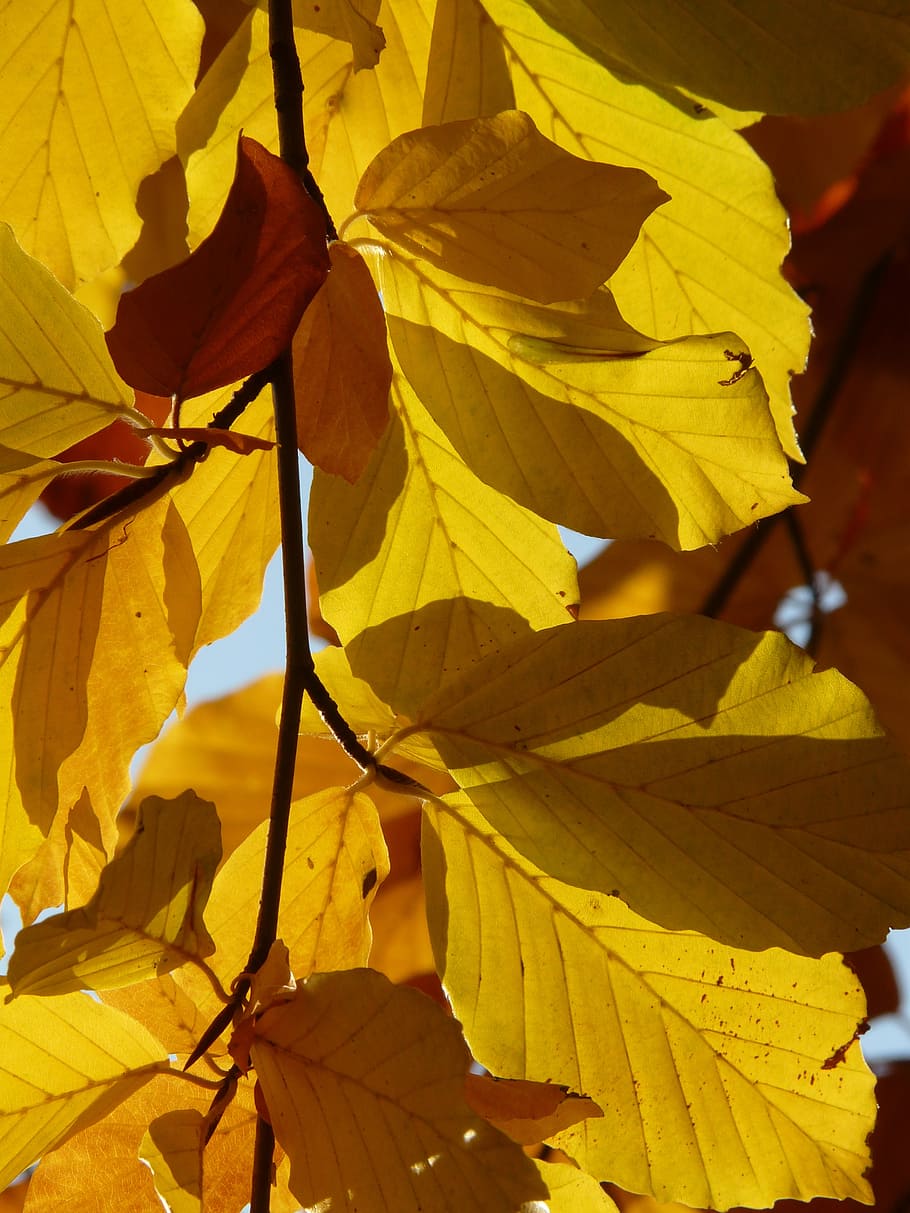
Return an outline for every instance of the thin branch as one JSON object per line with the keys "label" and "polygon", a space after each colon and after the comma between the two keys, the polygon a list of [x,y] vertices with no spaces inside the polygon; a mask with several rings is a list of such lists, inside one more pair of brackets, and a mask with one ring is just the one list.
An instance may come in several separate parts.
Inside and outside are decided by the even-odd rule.
{"label": "thin branch", "polygon": [[[141,503],[147,498],[149,503],[168,491],[187,476],[195,465],[207,457],[211,448],[207,442],[200,440],[189,444],[169,462],[150,468],[144,478],[134,480],[90,508],[62,529],[67,530],[82,530],[91,527]],[[214,415],[209,425],[211,429],[229,430],[271,379],[272,371],[271,365],[250,376],[233,395],[228,403]]]}
{"label": "thin branch", "polygon": [[811,595],[811,613],[809,623],[809,632],[803,647],[811,656],[817,646],[823,618],[818,586],[818,572],[809,550],[805,532],[797,515],[791,509],[785,513],[785,522],[795,554]]}
{"label": "thin branch", "polygon": [[257,1123],[253,1162],[250,1208],[250,1213],[269,1213],[271,1189],[273,1180],[273,1163],[275,1140],[272,1125],[259,1116]]}

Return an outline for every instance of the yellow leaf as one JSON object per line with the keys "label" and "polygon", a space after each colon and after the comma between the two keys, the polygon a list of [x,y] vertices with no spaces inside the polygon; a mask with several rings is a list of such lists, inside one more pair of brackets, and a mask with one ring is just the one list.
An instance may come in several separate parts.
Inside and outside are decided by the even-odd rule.
{"label": "yellow leaf", "polygon": [[779,274],[790,245],[786,216],[777,199],[771,174],[742,138],[719,119],[674,105],[669,99],[606,71],[539,19],[528,4],[514,0],[485,0],[485,7],[498,30],[511,66],[517,107],[528,112],[540,128],[573,154],[651,172],[672,199],[648,219],[638,243],[610,281],[623,314],[630,323],[655,337],[668,339],[690,334],[734,331],[745,341],[766,384],[777,429],[788,456],[800,457],[793,430],[789,378],[803,369],[809,342],[808,309]]}
{"label": "yellow leaf", "polygon": [[[340,969],[365,964],[370,950],[369,910],[377,887],[388,874],[387,852],[375,806],[366,795],[337,788],[321,791],[292,806],[282,887],[282,901],[277,934],[289,948],[291,969],[299,979],[316,970]],[[267,830],[265,821],[231,854],[216,878],[206,912],[206,921],[218,946],[210,965],[226,987],[244,970],[251,946],[260,899]],[[221,1007],[204,977],[189,967],[176,974],[176,983],[189,993],[200,1010],[213,1016]]]}
{"label": "yellow leaf", "polygon": [[458,276],[543,302],[585,297],[614,272],[638,236],[641,224],[667,197],[646,174],[571,156],[540,133],[528,115],[512,109],[492,117],[452,122],[403,134],[377,156],[361,178],[354,203],[379,231],[408,251]]}
{"label": "yellow leaf", "polygon": [[630,906],[670,929],[694,928],[731,944],[759,949],[775,945],[810,954],[856,949],[882,940],[890,927],[910,922],[910,822],[907,765],[882,734],[864,696],[835,671],[812,675],[813,661],[778,633],[760,635],[697,617],[661,615],[628,620],[584,622],[544,631],[483,662],[429,701],[418,718],[459,784],[509,842],[556,878],[621,896]]}
{"label": "yellow leaf", "polygon": [[25,245],[68,286],[97,277],[99,272],[117,263],[135,241],[141,226],[134,199],[141,179],[158,168],[174,151],[174,123],[192,93],[203,32],[203,20],[190,0],[161,0],[153,5],[122,0],[43,0],[35,5],[9,0],[0,8],[0,43],[4,48],[0,101],[0,208]]}
{"label": "yellow leaf", "polygon": [[658,344],[628,329],[609,295],[600,292],[592,301],[543,310],[472,286],[406,256],[386,253],[375,258],[395,354],[417,394],[467,463],[488,483],[535,512],[587,534],[621,538],[658,537],[673,547],[697,548],[805,498],[793,490],[760,378],[752,371],[737,375],[743,344],[731,333]]}
{"label": "yellow leaf", "polygon": [[867,0],[847,0],[838,6],[836,22],[827,0],[809,0],[799,5],[773,4],[748,12],[731,0],[708,0],[692,7],[663,2],[650,6],[646,13],[633,3],[587,3],[583,0],[529,0],[530,7],[587,53],[624,74],[643,77],[655,88],[668,85],[695,96],[714,99],[738,109],[778,113],[811,113],[847,109],[902,78],[910,64],[910,14],[900,6],[869,4]]}
{"label": "yellow leaf", "polygon": [[189,1108],[170,1111],[159,1116],[151,1122],[140,1145],[139,1156],[151,1169],[155,1179],[155,1188],[171,1213],[201,1213],[202,1206],[204,1132],[206,1127],[205,1118],[199,1110]]}
{"label": "yellow leaf", "polygon": [[516,108],[509,69],[501,42],[496,31],[479,0],[436,0],[426,80],[423,113],[420,125],[427,126],[463,119],[488,116]]}
{"label": "yellow leaf", "polygon": [[536,1159],[535,1163],[542,1178],[549,1190],[549,1196],[546,1203],[549,1213],[618,1213],[617,1206],[591,1175],[570,1165],[543,1161]]}
{"label": "yellow leaf", "polygon": [[525,1201],[545,1198],[545,1188],[522,1150],[468,1110],[462,1088],[470,1060],[457,1023],[418,991],[393,985],[376,972],[364,970],[312,975],[293,1000],[265,1014],[256,1023],[252,1057],[278,1141],[291,1159],[290,1189],[304,1206],[324,1205],[366,1213],[458,1210],[462,1213],[512,1213]]}
{"label": "yellow leaf", "polygon": [[556,1143],[596,1178],[696,1207],[725,1209],[736,1203],[764,1209],[785,1195],[804,1200],[820,1195],[869,1201],[867,1136],[875,1119],[874,1082],[855,1039],[866,1007],[857,979],[836,954],[813,961],[774,949],[759,953],[735,951],[693,933],[667,933],[629,911],[616,899],[560,884],[523,859],[463,798],[428,807],[423,851],[432,932],[444,983],[477,1060],[498,1074],[562,1083],[597,1100],[605,1114],[557,1135]]}
{"label": "yellow leaf", "polygon": [[[46,268],[22,251],[8,225],[0,224],[0,439],[4,447],[42,457],[53,456],[121,417],[148,425],[148,421],[132,409],[133,393],[114,370],[98,320],[69,294]],[[15,471],[6,452],[0,471]],[[7,14],[15,6],[7,3]]]}
{"label": "yellow leaf", "polygon": [[[5,786],[9,786],[4,833],[4,866],[0,879],[4,889],[12,871],[31,856],[49,831],[59,803],[68,810],[88,787],[93,809],[103,821],[113,818],[129,787],[128,763],[138,746],[154,738],[182,692],[198,609],[198,586],[194,584],[195,563],[181,518],[165,498],[126,518],[113,519],[94,530],[71,531],[5,546],[0,554],[2,577],[0,599],[0,676]],[[7,835],[22,839],[18,857],[7,846]]]}
{"label": "yellow leaf", "polygon": [[382,31],[375,23],[380,7],[380,0],[319,0],[318,4],[310,0],[298,0],[293,9],[295,25],[350,43],[353,50],[353,68],[355,72],[375,67],[386,42]]}
{"label": "yellow leaf", "polygon": [[[575,568],[554,528],[486,486],[457,455],[401,375],[396,377],[392,390],[393,419],[366,472],[354,487],[316,471],[311,499],[308,538],[313,551],[324,614],[344,642],[351,668],[390,707],[409,714],[440,684],[484,655],[532,629],[565,621],[576,596]],[[528,553],[534,553],[534,568],[529,568]]]}
{"label": "yellow leaf", "polygon": [[573,1095],[553,1084],[514,1079],[501,1079],[472,1073],[466,1076],[465,1094],[469,1105],[508,1136],[524,1145],[532,1145],[547,1140],[560,1131],[590,1116],[602,1116],[602,1110],[586,1096]]}
{"label": "yellow leaf", "polygon": [[170,1054],[189,1055],[211,1020],[211,1015],[205,1017],[190,997],[168,972],[151,980],[128,986],[103,991],[101,997],[103,1002],[127,1014],[160,1040]]}
{"label": "yellow leaf", "polygon": [[44,909],[61,905],[68,909],[85,905],[97,889],[102,869],[113,853],[118,835],[115,823],[109,820],[101,821],[93,811],[90,798],[86,790],[71,808],[57,813],[48,836],[33,859],[18,869],[10,885],[10,894],[17,903],[24,925],[29,926]]}
{"label": "yellow leaf", "polygon": [[0,543],[5,543],[9,540],[19,523],[50,482],[64,470],[64,465],[53,460],[43,460],[14,449],[0,446]]}
{"label": "yellow leaf", "polygon": [[127,985],[210,955],[216,948],[201,918],[220,856],[220,828],[214,806],[188,791],[172,802],[150,797],[141,803],[136,831],[126,847],[103,869],[96,892],[86,906],[52,916],[19,932],[9,966],[9,979],[13,994],[57,994],[84,989],[99,989]]}
{"label": "yellow leaf", "polygon": [[0,1007],[0,1190],[27,1166],[65,1140],[77,1124],[82,1128],[100,1119],[151,1078],[168,1068],[167,1053],[153,1037],[124,1015],[82,994],[67,994],[54,999],[22,999]]}
{"label": "yellow leaf", "polygon": [[298,444],[313,465],[353,482],[359,478],[389,421],[389,392],[392,376],[384,313],[369,271],[357,250],[338,241],[330,245],[331,272],[303,315],[293,342]]}

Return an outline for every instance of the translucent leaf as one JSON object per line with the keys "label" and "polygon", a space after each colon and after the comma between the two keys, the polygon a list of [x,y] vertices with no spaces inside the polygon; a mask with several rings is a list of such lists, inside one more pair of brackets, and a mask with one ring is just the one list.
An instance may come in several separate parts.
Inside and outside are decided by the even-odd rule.
{"label": "translucent leaf", "polygon": [[466,1079],[465,1093],[469,1106],[514,1140],[524,1145],[532,1145],[550,1138],[560,1131],[590,1116],[602,1116],[601,1108],[587,1097],[572,1095],[555,1084],[530,1082],[526,1080],[500,1079],[487,1075],[469,1074]]}
{"label": "translucent leaf", "polygon": [[839,5],[835,22],[826,0],[814,0],[798,6],[780,2],[764,5],[759,12],[747,12],[730,0],[711,0],[691,6],[660,2],[644,12],[634,4],[556,0],[528,0],[532,8],[586,52],[624,74],[643,77],[655,87],[671,85],[696,96],[715,99],[736,109],[780,113],[814,113],[851,107],[903,77],[910,62],[910,14],[898,7],[852,0]]}
{"label": "translucent leaf", "polygon": [[199,1213],[202,1209],[202,1185],[205,1118],[197,1109],[177,1109],[157,1117],[151,1122],[140,1146],[139,1157],[147,1163],[154,1175],[156,1191],[172,1213]]}
{"label": "translucent leaf", "polygon": [[196,566],[182,521],[166,498],[129,517],[112,519],[95,530],[72,531],[7,545],[0,555],[2,593],[0,597],[0,701],[4,706],[0,729],[5,737],[3,783],[10,788],[3,831],[5,869],[0,875],[4,889],[11,871],[27,860],[47,834],[59,804],[71,807],[88,787],[93,809],[103,821],[113,817],[129,787],[128,763],[137,747],[154,738],[183,691],[187,656],[193,641],[199,606]]}
{"label": "translucent leaf", "polygon": [[549,1190],[547,1205],[549,1213],[617,1213],[617,1206],[593,1177],[575,1167],[561,1163],[546,1162],[536,1159],[535,1163],[542,1178]]}
{"label": "translucent leaf", "polygon": [[866,1138],[874,1120],[874,1078],[864,1063],[856,1037],[866,1007],[857,980],[836,954],[813,961],[774,949],[757,954],[731,950],[700,935],[664,932],[626,909],[617,899],[560,884],[520,857],[464,799],[453,798],[445,805],[428,807],[424,860],[432,932],[444,983],[477,1060],[498,1074],[562,1083],[599,1101],[604,1113],[558,1135],[554,1141],[597,1178],[695,1207],[722,1209],[741,1203],[764,1209],[783,1196],[871,1199],[863,1173],[868,1161]]}
{"label": "translucent leaf", "polygon": [[457,781],[505,839],[559,880],[615,894],[666,928],[695,928],[724,942],[758,949],[775,945],[817,955],[836,948],[853,949],[882,940],[889,927],[908,923],[907,866],[910,854],[909,769],[879,730],[865,697],[834,671],[812,675],[813,661],[779,634],[758,635],[696,617],[660,615],[638,619],[580,623],[539,633],[477,666],[427,704],[419,718]]}
{"label": "translucent leaf", "polygon": [[119,372],[132,386],[157,396],[197,397],[263,369],[286,347],[305,308],[324,281],[329,267],[323,215],[292,168],[247,136],[238,140],[236,175],[221,215],[211,235],[184,261],[152,277],[121,296],[115,327],[107,334],[107,344]]}
{"label": "translucent leaf", "polygon": [[657,345],[626,326],[608,294],[551,309],[528,307],[519,300],[480,290],[398,252],[375,259],[395,354],[417,394],[469,466],[488,483],[535,512],[587,534],[619,538],[658,537],[673,547],[696,548],[804,498],[793,490],[760,378],[752,370],[738,375],[749,358],[733,333]]}
{"label": "translucent leaf", "polygon": [[216,948],[201,918],[221,852],[219,822],[214,806],[188,791],[172,802],[150,797],[140,805],[136,831],[125,847],[102,871],[96,893],[85,906],[52,916],[19,932],[9,966],[9,981],[14,994],[57,994],[84,989],[100,989],[127,985],[211,954]]}
{"label": "translucent leaf", "polygon": [[46,1000],[21,999],[0,1007],[0,1190],[36,1159],[64,1141],[78,1124],[81,1128],[100,1119],[151,1078],[169,1067],[166,1052],[153,1037],[124,1015],[79,993]]}
{"label": "translucent leaf", "polygon": [[488,652],[533,629],[566,620],[575,595],[574,566],[553,527],[486,487],[462,461],[400,375],[392,385],[393,419],[367,470],[354,487],[316,472],[311,498],[308,537],[314,555],[324,614],[344,642],[352,671],[392,708],[410,715],[432,690]]}
{"label": "translucent leaf", "polygon": [[353,50],[353,68],[355,72],[375,67],[386,42],[382,31],[375,23],[380,7],[380,0],[319,0],[319,3],[298,3],[294,8],[295,23],[315,32],[350,43]]}
{"label": "translucent leaf", "polygon": [[509,70],[501,40],[479,0],[437,0],[434,13],[431,45],[427,67],[422,125],[426,126],[463,119],[491,116],[502,111],[516,109]]}
{"label": "translucent leaf", "polygon": [[508,110],[493,117],[459,121],[413,131],[394,140],[367,168],[356,191],[355,204],[379,231],[407,250],[455,275],[543,302],[585,297],[613,273],[634,242],[644,219],[667,197],[646,174],[570,156],[539,132],[527,114]]}
{"label": "translucent leaf", "polygon": [[[369,796],[331,787],[292,805],[283,878],[278,934],[290,951],[291,969],[299,979],[316,970],[351,968],[366,963],[370,947],[369,911],[376,889],[388,872],[387,853],[376,809]],[[209,963],[227,987],[244,968],[250,951],[261,895],[262,875],[268,826],[264,821],[229,857],[216,878],[205,919],[218,946]],[[180,972],[175,980],[191,995],[197,1006],[213,1015],[221,1008],[204,977],[188,968]]]}
{"label": "translucent leaf", "polygon": [[95,278],[99,272],[117,263],[138,237],[141,222],[134,202],[140,181],[159,167],[174,151],[174,123],[192,93],[203,32],[203,20],[190,0],[156,0],[155,5],[124,0],[43,0],[34,6],[9,0],[0,9],[0,43],[4,48],[0,108],[0,209],[26,246],[68,286]]}
{"label": "translucent leaf", "polygon": [[313,465],[353,482],[359,478],[389,421],[389,393],[392,375],[384,313],[369,271],[357,250],[335,241],[329,248],[331,272],[301,319],[293,344],[298,446]]}
{"label": "translucent leaf", "polygon": [[417,991],[393,985],[372,970],[313,975],[297,992],[296,999],[264,1014],[256,1023],[252,1057],[278,1141],[291,1160],[290,1188],[302,1205],[356,1206],[361,1213],[428,1210],[486,1213],[511,1213],[524,1201],[546,1196],[544,1186],[519,1148],[471,1113],[464,1101],[463,1084],[469,1060],[457,1023]]}
{"label": "translucent leaf", "polygon": [[515,0],[485,0],[485,7],[498,30],[511,66],[517,107],[527,111],[541,129],[574,154],[610,163],[641,168],[654,175],[671,200],[651,215],[637,244],[610,281],[623,314],[632,325],[660,339],[710,332],[735,331],[751,351],[768,390],[777,429],[788,456],[799,457],[792,424],[789,376],[803,369],[809,342],[808,309],[781,277],[780,266],[790,246],[786,217],[776,197],[770,172],[739,135],[695,105],[681,108],[659,94],[611,74],[579,51],[537,17],[529,5]]}
{"label": "translucent leaf", "polygon": [[[102,330],[96,318],[67,292],[46,268],[23,252],[8,225],[0,224],[0,398],[0,444],[40,457],[55,456],[79,440],[99,430],[119,416],[141,416],[132,412],[132,392],[116,373],[105,346]],[[12,470],[6,461],[0,465],[2,471]]]}

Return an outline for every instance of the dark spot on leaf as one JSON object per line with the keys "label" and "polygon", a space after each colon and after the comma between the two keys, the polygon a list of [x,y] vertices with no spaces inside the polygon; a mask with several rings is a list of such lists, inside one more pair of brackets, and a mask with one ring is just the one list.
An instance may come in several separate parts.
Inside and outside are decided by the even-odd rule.
{"label": "dark spot on leaf", "polygon": [[375,886],[377,882],[377,872],[375,868],[371,868],[364,877],[362,887],[362,897],[366,898],[369,893]]}
{"label": "dark spot on leaf", "polygon": [[307,858],[307,864],[309,869],[312,870],[315,868],[315,864],[312,858],[309,855]]}

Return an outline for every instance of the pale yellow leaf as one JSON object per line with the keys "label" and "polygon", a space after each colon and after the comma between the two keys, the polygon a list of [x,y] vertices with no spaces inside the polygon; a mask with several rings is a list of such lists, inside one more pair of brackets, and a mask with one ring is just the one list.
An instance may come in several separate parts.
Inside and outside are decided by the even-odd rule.
{"label": "pale yellow leaf", "polygon": [[84,989],[100,989],[132,984],[191,961],[200,961],[216,949],[201,918],[220,856],[220,827],[214,806],[189,791],[172,801],[149,797],[140,805],[136,832],[124,848],[102,871],[96,893],[85,906],[51,916],[19,932],[9,966],[9,981],[14,994],[58,994]]}
{"label": "pale yellow leaf", "polygon": [[436,0],[421,125],[426,126],[463,119],[491,116],[502,111],[516,109],[510,73],[500,38],[479,0]]}
{"label": "pale yellow leaf", "polygon": [[385,44],[384,32],[375,24],[380,7],[380,0],[295,0],[293,11],[295,23],[309,30],[350,43],[353,51],[353,68],[355,72],[375,67]]}
{"label": "pale yellow leaf", "polygon": [[136,240],[141,226],[134,199],[141,180],[168,159],[175,149],[174,123],[193,90],[203,32],[202,16],[188,0],[38,0],[34,5],[8,0],[0,8],[0,133],[0,209],[26,246],[68,286],[91,279],[117,262]]}
{"label": "pale yellow leaf", "polygon": [[[292,805],[283,875],[281,907],[277,934],[289,948],[291,969],[299,979],[316,970],[350,968],[366,963],[370,947],[369,911],[376,889],[388,873],[388,857],[375,805],[367,795],[336,788],[316,793]],[[218,945],[210,961],[211,966],[226,987],[244,970],[251,947],[260,899],[268,824],[263,822],[229,857],[216,878],[206,912],[206,922]],[[174,977],[202,1011],[213,1016],[221,1007],[204,977],[187,966]]]}
{"label": "pale yellow leaf", "polygon": [[165,1050],[151,1035],[121,1013],[76,992],[51,999],[20,999],[0,1007],[0,1190],[23,1169],[66,1139],[78,1123],[81,1128],[99,1119],[169,1065]]}
{"label": "pale yellow leaf", "polygon": [[730,333],[658,344],[628,328],[608,294],[598,293],[586,308],[583,302],[545,309],[471,286],[407,255],[383,251],[375,259],[395,354],[416,393],[469,466],[488,483],[531,510],[584,533],[614,538],[658,537],[673,547],[696,548],[804,499],[793,489],[760,377],[753,371],[737,374],[748,357],[739,338]]}
{"label": "pale yellow leaf", "polygon": [[15,449],[0,446],[0,543],[6,543],[11,537],[19,523],[51,480],[63,470],[61,465],[53,460],[45,460]]}
{"label": "pale yellow leaf", "polygon": [[809,340],[808,309],[781,276],[780,266],[790,246],[785,213],[777,200],[770,171],[738,134],[694,104],[686,109],[641,86],[612,75],[544,23],[523,0],[483,0],[511,63],[516,105],[530,114],[540,129],[572,153],[613,164],[640,168],[652,174],[671,199],[648,219],[638,243],[610,281],[623,314],[631,324],[657,338],[668,339],[691,334],[733,331],[746,343],[766,384],[778,433],[788,456],[800,457],[793,430],[789,378],[804,367]]}
{"label": "pale yellow leaf", "polygon": [[[111,519],[94,530],[70,531],[8,545],[1,550],[0,677],[5,764],[1,781],[7,788],[3,864],[18,862],[0,872],[4,889],[14,868],[27,860],[50,829],[58,805],[73,806],[87,787],[94,812],[104,821],[112,819],[129,788],[128,763],[138,746],[154,738],[182,692],[198,614],[198,575],[184,524],[168,499],[160,499],[132,516]],[[24,850],[7,846],[7,834],[21,837]]]}
{"label": "pale yellow leaf", "polygon": [[614,272],[636,239],[644,219],[667,198],[647,174],[572,156],[541,134],[528,114],[513,109],[488,118],[466,119],[403,134],[377,156],[361,177],[354,203],[380,232],[408,251],[457,276],[544,302],[585,297]]}
{"label": "pale yellow leaf", "polygon": [[[42,458],[56,455],[119,417],[149,423],[132,409],[133,393],[114,370],[98,320],[69,294],[46,268],[23,251],[8,225],[0,223],[0,444]],[[3,472],[16,470],[7,457],[0,465]]]}
{"label": "pale yellow leaf", "polygon": [[290,1189],[303,1205],[371,1213],[408,1213],[431,1207],[441,1213],[512,1213],[525,1201],[545,1198],[545,1188],[522,1150],[469,1111],[464,1099],[463,1084],[470,1059],[457,1023],[418,991],[394,985],[372,969],[313,975],[292,1000],[258,1019],[251,1054],[278,1140],[291,1159]]}
{"label": "pale yellow leaf", "polygon": [[305,311],[293,341],[298,446],[313,465],[353,482],[359,478],[388,423],[392,372],[384,314],[373,280],[358,251],[340,241],[329,245],[331,273]]}
{"label": "pale yellow leaf", "polygon": [[760,635],[698,617],[659,615],[639,619],[583,622],[538,633],[477,666],[426,704],[419,719],[460,785],[509,842],[556,878],[621,896],[629,905],[668,928],[695,928],[726,942],[755,949],[776,945],[811,954],[860,948],[882,940],[890,927],[910,923],[910,769],[883,735],[864,696],[834,670],[814,675],[812,660],[777,632]]}
{"label": "pale yellow leaf", "polygon": [[871,1199],[863,1173],[869,1161],[866,1138],[875,1117],[874,1080],[855,1041],[866,1007],[857,979],[836,954],[812,961],[776,949],[755,953],[732,950],[694,933],[668,933],[633,914],[616,899],[559,883],[526,861],[463,799],[429,807],[423,847],[431,926],[444,985],[478,1062],[499,1074],[559,1082],[598,1101],[605,1114],[559,1134],[554,1141],[597,1178],[695,1207],[722,1209],[741,1204],[764,1209],[783,1196]]}
{"label": "pale yellow leaf", "polygon": [[154,1176],[156,1190],[171,1213],[201,1213],[203,1206],[202,1201],[205,1118],[199,1110],[189,1108],[174,1110],[160,1115],[151,1122],[139,1148],[139,1156],[151,1169]]}
{"label": "pale yellow leaf", "polygon": [[401,375],[392,384],[393,420],[362,478],[353,486],[316,472],[311,499],[308,536],[315,560],[323,613],[344,642],[351,669],[395,710],[411,714],[438,685],[518,635],[565,620],[576,596],[575,567],[553,527],[486,486],[458,456]]}
{"label": "pale yellow leaf", "polygon": [[549,1213],[618,1213],[617,1206],[593,1177],[584,1171],[563,1163],[547,1162],[536,1159],[535,1164],[549,1191],[547,1202]]}
{"label": "pale yellow leaf", "polygon": [[902,78],[910,66],[910,12],[902,5],[881,4],[878,0],[843,0],[833,7],[828,0],[805,0],[800,5],[777,0],[747,9],[731,0],[705,0],[681,4],[666,0],[649,3],[646,10],[628,0],[528,0],[530,7],[589,54],[626,75],[642,77],[657,89],[669,86],[743,110],[779,113],[812,113],[847,109]]}

